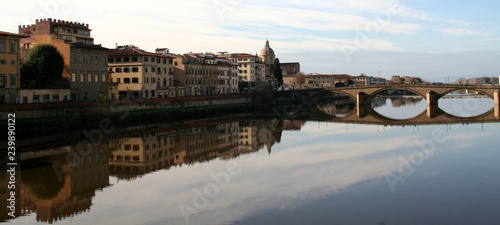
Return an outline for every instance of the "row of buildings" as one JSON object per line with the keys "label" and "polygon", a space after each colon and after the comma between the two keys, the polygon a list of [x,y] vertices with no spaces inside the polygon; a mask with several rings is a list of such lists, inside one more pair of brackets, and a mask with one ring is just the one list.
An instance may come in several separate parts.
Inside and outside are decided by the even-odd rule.
{"label": "row of buildings", "polygon": [[293,74],[284,75],[283,83],[290,88],[300,88],[304,87],[313,88],[317,88],[334,87],[340,83],[347,84],[350,80],[352,83],[351,85],[359,86],[378,85],[382,85],[387,84],[387,80],[385,78],[368,76],[362,74],[358,76],[354,76],[346,74],[314,74],[304,75],[302,83],[299,80],[301,75]]}
{"label": "row of buildings", "polygon": [[[0,32],[0,103],[28,103],[70,101],[91,101],[111,99],[165,98],[169,97],[226,94],[242,92],[259,91],[275,82],[270,73],[270,69],[276,57],[267,40],[259,55],[243,53],[221,53],[217,54],[203,53],[171,54],[167,48],[160,48],[151,53],[131,45],[121,46],[111,49],[95,44],[89,24],[53,19],[36,19],[35,24],[19,26],[19,30],[17,34],[5,32]],[[48,44],[55,46],[64,58],[64,70],[62,75],[69,83],[69,88],[56,90],[52,87],[34,90],[21,88],[20,67],[28,53],[35,45]],[[283,74],[294,74],[300,72],[300,63],[282,63]]]}
{"label": "row of buildings", "polygon": [[[429,83],[418,77],[403,76],[403,77],[396,75],[392,76],[391,80],[387,80],[381,77],[368,76],[363,73],[357,76],[354,76],[346,74],[314,74],[304,75],[292,74],[284,75],[284,84],[290,88],[293,89],[306,87],[311,88],[315,88],[336,87],[339,83],[343,83],[343,85],[364,86],[376,85],[399,84],[425,84]],[[301,83],[299,76],[303,76]]]}

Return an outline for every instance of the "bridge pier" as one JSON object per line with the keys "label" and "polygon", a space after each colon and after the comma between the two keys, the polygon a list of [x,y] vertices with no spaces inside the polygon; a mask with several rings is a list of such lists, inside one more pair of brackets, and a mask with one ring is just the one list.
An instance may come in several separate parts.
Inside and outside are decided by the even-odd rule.
{"label": "bridge pier", "polygon": [[371,102],[368,102],[368,96],[367,94],[363,92],[359,92],[357,95],[357,113],[359,118],[363,118],[367,116],[368,113],[366,108],[367,106],[371,106]]}
{"label": "bridge pier", "polygon": [[496,119],[500,119],[500,91],[498,90],[494,92],[494,115]]}
{"label": "bridge pier", "polygon": [[436,107],[437,109],[438,105],[439,94],[435,92],[431,91],[426,93],[427,107],[427,116],[430,118],[434,118],[436,115],[437,117],[437,112]]}

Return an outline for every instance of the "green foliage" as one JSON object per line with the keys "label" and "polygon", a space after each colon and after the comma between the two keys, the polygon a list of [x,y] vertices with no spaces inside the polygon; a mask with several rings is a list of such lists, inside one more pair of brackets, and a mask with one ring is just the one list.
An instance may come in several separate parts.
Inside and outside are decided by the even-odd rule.
{"label": "green foliage", "polygon": [[277,81],[279,86],[283,84],[283,76],[279,59],[277,57],[274,62],[271,66],[271,73],[273,76]]}
{"label": "green foliage", "polygon": [[21,66],[21,78],[22,86],[26,88],[51,88],[63,86],[66,80],[62,77],[62,75],[64,68],[64,61],[63,57],[54,46],[47,44],[42,44],[34,47],[29,53],[25,61]]}
{"label": "green foliage", "polygon": [[355,85],[355,82],[353,80],[349,79],[346,81],[346,86],[348,87],[352,85]]}
{"label": "green foliage", "polygon": [[339,82],[335,84],[335,87],[346,87],[346,84],[342,82]]}

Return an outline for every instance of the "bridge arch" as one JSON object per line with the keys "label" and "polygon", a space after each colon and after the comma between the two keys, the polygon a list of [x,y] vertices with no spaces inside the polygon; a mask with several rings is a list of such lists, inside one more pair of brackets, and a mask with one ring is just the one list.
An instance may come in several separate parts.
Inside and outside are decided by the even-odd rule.
{"label": "bridge arch", "polygon": [[490,93],[484,90],[483,90],[476,88],[467,88],[467,86],[466,86],[462,88],[456,88],[448,90],[442,93],[440,93],[440,97],[438,98],[441,98],[453,92],[463,90],[475,91],[483,95],[485,95],[492,99],[494,98],[494,93]]}

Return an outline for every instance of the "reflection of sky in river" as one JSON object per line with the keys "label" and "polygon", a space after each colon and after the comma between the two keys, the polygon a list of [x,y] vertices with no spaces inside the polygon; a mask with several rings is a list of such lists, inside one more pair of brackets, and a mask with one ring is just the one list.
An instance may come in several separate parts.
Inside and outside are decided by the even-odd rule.
{"label": "reflection of sky in river", "polygon": [[[114,178],[109,179],[113,186],[96,193],[91,211],[60,222],[71,224],[185,224],[179,209],[181,204],[193,207],[194,189],[203,191],[203,187],[214,181],[208,173],[224,171],[229,162],[238,163],[242,173],[232,176],[228,186],[222,189],[215,198],[209,200],[208,207],[189,217],[191,224],[379,224],[383,221],[387,224],[492,224],[500,219],[497,211],[500,198],[500,167],[497,135],[500,131],[500,124],[444,125],[409,127],[393,127],[309,122],[299,131],[284,131],[280,144],[274,146],[270,155],[265,151],[243,156],[229,161],[215,160],[211,162],[173,168],[152,173],[132,181],[118,181]],[[390,173],[397,174],[402,158],[408,159],[409,155],[420,150],[416,142],[432,139],[432,135],[440,131],[445,134],[438,140],[436,152],[425,159],[423,164],[415,167],[415,171],[401,183],[396,184],[393,194],[384,176]],[[34,214],[14,221],[32,224]]]}

